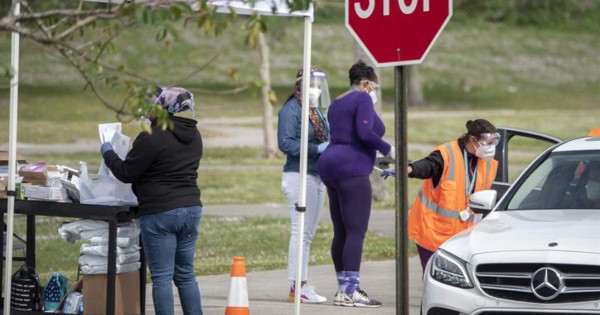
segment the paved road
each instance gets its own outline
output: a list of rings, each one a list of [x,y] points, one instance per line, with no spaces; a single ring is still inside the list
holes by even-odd
[[[310,266],[309,271],[309,282],[316,287],[319,293],[325,295],[328,299],[327,303],[320,305],[301,304],[301,314],[317,314],[322,315],[345,314],[364,314],[370,312],[374,314],[401,314],[396,312],[395,277],[395,260],[375,262],[364,262],[361,267],[361,287],[372,297],[381,301],[384,306],[375,310],[360,308],[350,308],[333,306],[331,302],[337,287],[335,277],[335,272],[332,265]],[[249,302],[251,314],[270,315],[295,314],[294,304],[287,302],[288,287],[286,269],[261,272],[249,272],[246,277],[248,289]],[[223,315],[226,306],[230,279],[229,275],[198,276],[203,302],[204,315]],[[225,206],[208,206],[203,210],[206,215],[241,216],[262,216],[287,217],[287,210],[285,205],[227,205]],[[422,293],[421,276],[421,269],[418,257],[410,257],[409,262],[409,302],[410,310],[409,315],[419,315],[420,298]],[[394,237],[394,210],[374,210],[371,217],[369,230],[388,236]],[[146,304],[147,314],[154,314],[151,297],[151,284],[147,288]],[[331,222],[326,210],[321,220],[325,222]],[[176,299],[176,314],[182,314],[178,300]]]

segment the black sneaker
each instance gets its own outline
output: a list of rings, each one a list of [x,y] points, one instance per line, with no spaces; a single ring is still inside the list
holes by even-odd
[[[382,305],[379,301],[369,298],[369,296],[364,291],[359,288],[357,288],[353,293],[351,297],[354,303],[355,308],[356,307],[363,307],[376,308],[381,306]]]

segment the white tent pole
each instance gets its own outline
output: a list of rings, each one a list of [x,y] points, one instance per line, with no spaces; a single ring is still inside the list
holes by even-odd
[[[16,154],[17,124],[18,102],[19,64],[19,53],[20,37],[17,32],[12,32],[11,37],[11,65],[13,72],[10,83],[9,146],[8,154],[9,158],[8,186],[7,190],[8,194],[7,201],[7,222],[5,255],[6,261],[5,265],[4,286],[4,301],[3,314],[10,314],[11,285],[13,250],[14,203],[15,199]],[[14,6],[14,16],[20,15],[20,1],[13,0]]]
[[[303,252],[304,227],[306,204],[306,189],[307,167],[308,139],[309,103],[308,93],[310,81],[311,51],[312,17],[305,17],[304,40],[303,70],[302,91],[302,107],[300,153],[300,166],[299,173],[300,177],[299,184],[299,199],[297,207],[299,217],[298,222],[297,253],[296,270],[295,305],[295,314],[300,314],[300,299]]]

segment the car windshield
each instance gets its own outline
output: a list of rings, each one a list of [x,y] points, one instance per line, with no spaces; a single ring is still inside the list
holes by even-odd
[[[531,173],[524,180],[522,179],[517,191],[513,194],[507,205],[507,210],[542,209],[600,209],[600,157],[597,152],[592,153],[578,152],[563,152],[552,154]]]

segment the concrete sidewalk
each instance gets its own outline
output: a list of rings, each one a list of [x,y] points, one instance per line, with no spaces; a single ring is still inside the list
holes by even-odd
[[[322,315],[345,314],[364,314],[370,312],[374,314],[396,314],[395,279],[395,270],[396,262],[392,260],[375,262],[363,262],[361,266],[361,288],[367,292],[369,296],[382,302],[382,307],[376,309],[356,308],[333,306],[332,301],[337,287],[333,265],[309,266],[309,283],[315,287],[318,293],[327,297],[327,303],[316,305],[302,304],[300,308],[302,314],[317,314]],[[286,270],[274,270],[262,272],[247,272],[247,279],[250,313],[257,315],[278,315],[295,313],[294,304],[287,301],[287,295],[289,289]],[[204,315],[223,315],[227,304],[230,276],[226,275],[202,276],[198,278],[202,299]],[[205,206],[204,215],[243,216],[263,216],[288,217],[288,211],[285,205],[229,205],[225,206]],[[419,308],[422,291],[421,277],[422,273],[418,257],[410,257],[409,262],[409,302],[410,310],[409,315],[419,315]],[[394,236],[394,211],[389,210],[373,210],[368,230],[392,237]],[[147,287],[146,304],[146,314],[154,314],[151,293],[150,283]],[[176,314],[182,314],[177,295],[175,299]],[[324,211],[322,221],[330,222],[328,211]],[[177,290],[173,288],[176,295]]]

